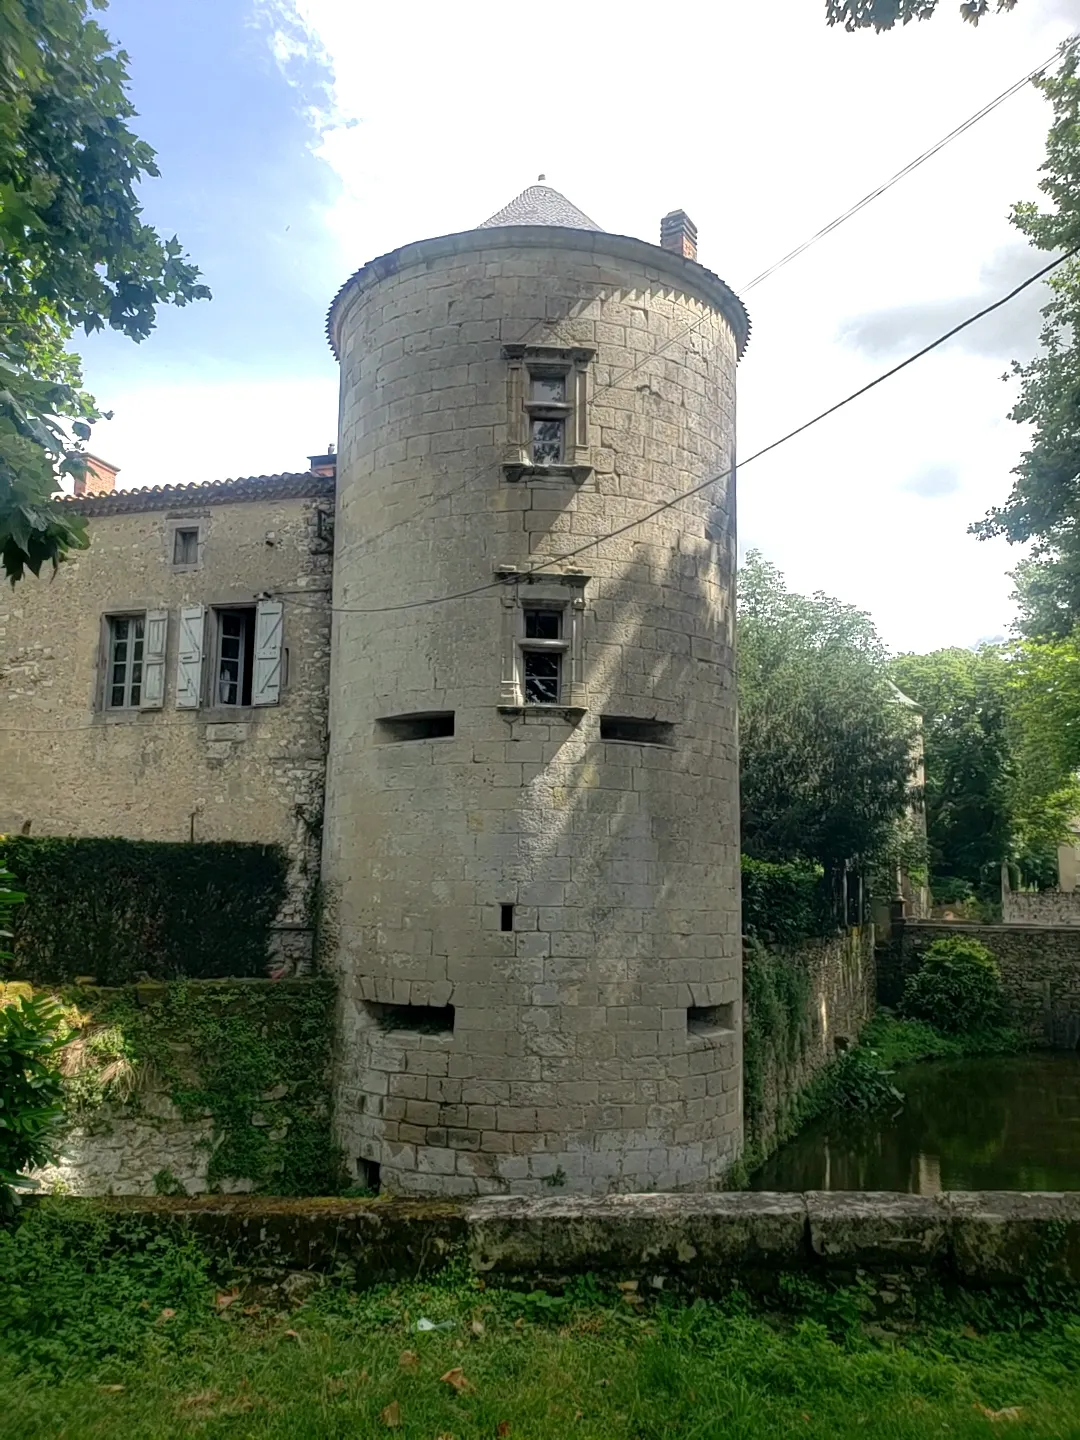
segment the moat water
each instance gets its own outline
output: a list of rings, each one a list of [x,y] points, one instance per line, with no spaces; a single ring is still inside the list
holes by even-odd
[[[920,1064],[898,1071],[894,1081],[906,1100],[894,1113],[868,1117],[846,1117],[815,1122],[775,1153],[751,1178],[751,1189],[769,1191],[838,1190],[884,1190],[928,1195],[947,1190],[1080,1190],[1080,1054],[1041,1054]]]

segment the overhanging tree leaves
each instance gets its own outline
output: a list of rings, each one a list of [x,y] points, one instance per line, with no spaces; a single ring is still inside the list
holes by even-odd
[[[140,342],[151,332],[159,303],[183,304],[210,296],[175,238],[165,241],[143,221],[135,190],[142,178],[158,174],[153,150],[135,136],[126,123],[135,113],[126,92],[126,57],[90,15],[104,0],[0,0],[0,559],[12,583],[86,544],[85,523],[52,500],[58,475],[80,473],[82,464],[61,423],[66,419],[78,441],[85,443],[100,412],[83,388],[79,361],[66,344],[77,328],[89,333],[109,326]]]
[[[757,860],[803,859],[832,868],[857,857],[870,866],[889,846],[910,799],[914,722],[911,712],[897,702],[887,677],[884,650],[868,616],[820,593],[807,597],[790,592],[776,568],[751,551],[740,574],[738,632],[743,851]]]
[[[930,18],[938,9],[938,0],[826,0],[826,12],[829,25],[843,24],[848,31],[873,27],[878,32],[891,29],[897,25]],[[958,9],[962,19],[975,25],[990,12],[1012,11],[1018,0],[963,0]]]
[[[1020,379],[1020,396],[1010,418],[1032,426],[1032,441],[1014,472],[1015,479],[1008,500],[970,528],[981,538],[1003,535],[1012,543],[1032,542],[1032,560],[1016,574],[1024,632],[1037,635],[1065,635],[1080,619],[1080,257],[1072,256],[1047,278],[1052,297],[1043,310],[1042,352],[1026,365],[1014,364],[1013,373]],[[1058,73],[1034,82],[1051,101],[1054,114],[1040,186],[1054,208],[1043,212],[1034,202],[1014,206],[1012,221],[1039,250],[1067,253],[1080,247],[1080,42],[1074,41],[1067,47]]]
[[[938,0],[826,0],[827,19],[830,25],[843,24],[848,31],[873,27],[878,32],[891,29],[898,24],[906,25],[912,21],[930,18],[938,9]],[[958,7],[962,19],[975,25],[989,13],[1012,10],[1018,0],[967,0]]]

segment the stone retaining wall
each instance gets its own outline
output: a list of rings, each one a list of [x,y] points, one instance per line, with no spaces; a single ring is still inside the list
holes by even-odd
[[[952,1193],[926,1197],[874,1192],[812,1192],[588,1197],[485,1197],[470,1203],[336,1200],[286,1201],[250,1197],[102,1202],[117,1214],[139,1213],[154,1225],[188,1227],[228,1263],[338,1274],[347,1265],[360,1285],[430,1273],[463,1252],[476,1275],[544,1282],[590,1271],[658,1289],[667,1287],[709,1292],[733,1282],[769,1288],[778,1274],[802,1270],[845,1281],[858,1271],[943,1279],[974,1286],[1019,1284],[1041,1274],[1080,1284],[1080,1194]]]
[[[1007,1022],[1021,1030],[1033,1044],[1071,1051],[1080,1045],[1080,927],[1057,927],[1010,924],[998,926],[906,921],[894,923],[890,944],[877,952],[878,1000],[891,1007],[899,1001],[907,975],[917,969],[923,952],[937,939],[964,934],[981,942],[994,954],[1000,968],[1007,1009]]]
[[[62,1141],[59,1160],[32,1176],[44,1189],[82,1196],[153,1196],[159,1190],[197,1196],[212,1190],[233,1193],[295,1185],[299,1174],[295,1147],[316,1176],[301,1194],[325,1185],[333,1165],[329,1121],[333,988],[326,980],[233,980],[141,984],[125,988],[67,987],[58,997],[83,1015],[83,1040],[102,1030],[120,1030],[130,1045],[132,1031],[153,1027],[174,1071],[167,1076],[153,1060],[136,1062],[133,1088],[129,1096],[83,1107]],[[229,1078],[230,1047],[259,1047],[260,1063],[277,1064],[272,1074],[240,1070],[240,1079]],[[326,1152],[326,1172],[318,1170],[318,1156],[307,1153],[320,1144]]]
[[[766,1058],[761,1098],[746,1096],[748,1140],[764,1153],[769,1153],[786,1135],[795,1104],[804,1088],[835,1059],[839,1050],[855,1042],[874,1013],[876,978],[873,925],[850,928],[827,938],[804,941],[796,947],[768,952],[772,963],[794,965],[806,973],[808,980],[807,1011],[800,1045],[793,1056],[783,1046],[771,1049]],[[744,1007],[744,1024],[748,1035],[755,1021],[749,1007]],[[756,1105],[760,1108],[756,1115],[748,1113]]]

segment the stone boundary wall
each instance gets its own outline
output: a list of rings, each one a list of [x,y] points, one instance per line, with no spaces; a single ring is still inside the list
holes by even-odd
[[[790,1061],[774,1049],[766,1059],[756,1139],[758,1148],[768,1154],[784,1139],[791,1114],[802,1090],[837,1057],[838,1051],[855,1042],[874,1013],[876,988],[875,928],[868,924],[817,940],[805,940],[797,946],[768,951],[775,960],[800,967],[807,972],[809,984],[805,1030],[797,1055]],[[744,1001],[744,1025],[748,1031],[754,1019]]]
[[[825,1278],[850,1279],[856,1271],[898,1272],[979,1287],[1020,1284],[1039,1274],[1080,1285],[1080,1193],[956,1192],[927,1197],[875,1192],[742,1193],[698,1195],[630,1195],[603,1197],[484,1197],[467,1204],[444,1201],[275,1200],[252,1197],[103,1202],[106,1214],[139,1215],[155,1227],[185,1226],[228,1264],[340,1274],[346,1266],[360,1285],[429,1274],[464,1252],[472,1272],[483,1277],[554,1282],[585,1271],[640,1282],[643,1288],[681,1288],[704,1292],[738,1282],[768,1289],[780,1273],[804,1270]]]
[[[1059,927],[1080,927],[1080,891],[1047,890],[1043,891],[1015,891],[1002,888],[1002,917],[1004,925],[1037,925]]]
[[[877,959],[879,1003],[894,1006],[899,1001],[907,975],[917,969],[923,952],[937,939],[963,935],[980,941],[995,955],[1000,968],[1007,1009],[1006,1022],[1020,1030],[1033,1044],[1071,1051],[1080,1046],[1080,927],[1021,926],[1017,924],[984,926],[946,922],[903,922],[894,922],[890,945],[880,948]]]

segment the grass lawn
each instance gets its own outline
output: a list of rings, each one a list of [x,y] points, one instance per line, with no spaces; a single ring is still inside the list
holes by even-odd
[[[62,1208],[43,1207],[14,1231],[0,1232],[0,1435],[16,1437],[290,1437],[407,1437],[412,1440],[482,1437],[578,1437],[582,1440],[770,1440],[780,1436],[922,1440],[931,1436],[1080,1438],[1080,1298],[1043,1295],[1023,1300],[973,1299],[959,1312],[937,1297],[887,1331],[874,1324],[863,1289],[828,1292],[803,1280],[792,1281],[769,1314],[738,1293],[720,1302],[687,1303],[582,1281],[561,1297],[483,1288],[460,1272],[387,1290],[357,1292],[333,1283],[297,1307],[212,1285],[205,1260],[190,1239],[153,1235],[127,1220],[128,1234],[70,1202]],[[421,1316],[450,1328],[418,1333]]]

